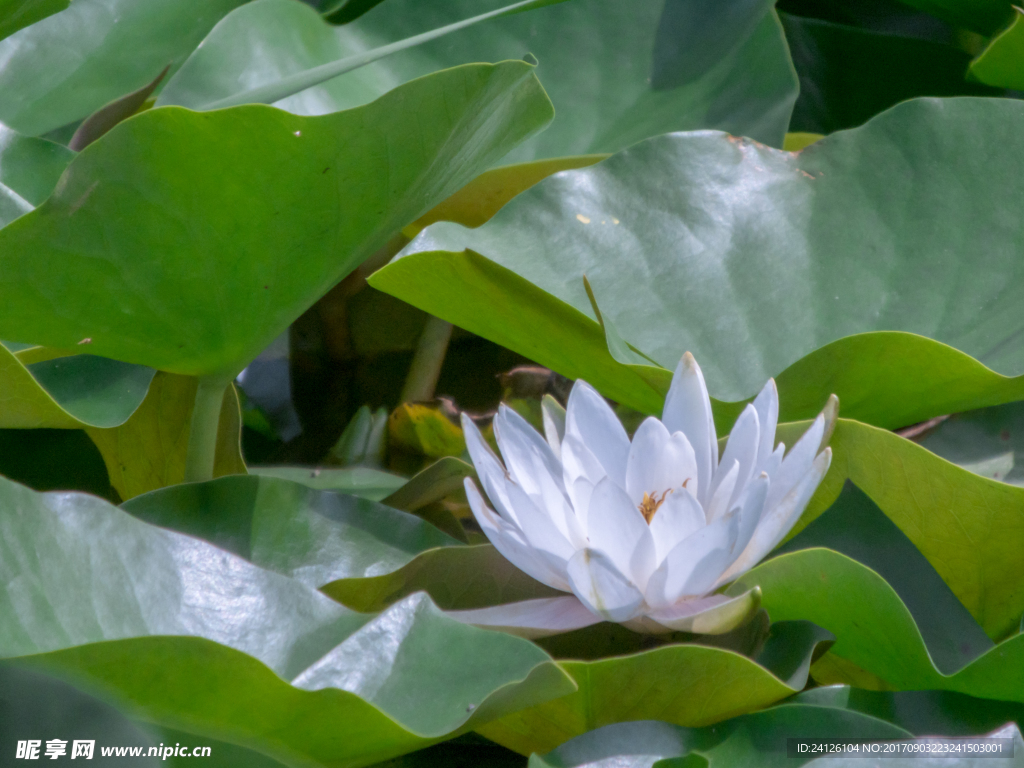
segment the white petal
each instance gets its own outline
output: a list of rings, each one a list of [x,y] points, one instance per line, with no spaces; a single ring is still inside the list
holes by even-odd
[[[743,594],[732,598],[724,595],[714,595],[684,601],[660,611],[655,611],[648,614],[648,618],[670,630],[706,634],[721,634],[731,631],[751,618],[760,606],[761,598],[760,589],[756,587]]]
[[[590,480],[585,477],[578,477],[568,490],[572,506],[578,522],[585,533],[587,527],[589,506],[591,497],[595,486]]]
[[[539,510],[547,513],[563,535],[577,548],[584,546],[583,531],[576,518],[565,492],[562,475],[562,467],[551,451],[550,447],[529,423],[514,411],[502,405],[494,420],[495,435],[513,480],[531,499]]]
[[[739,519],[737,513],[721,519],[711,526],[719,524],[725,529],[725,542],[722,548],[716,548],[707,553],[696,565],[679,590],[683,597],[703,596],[713,591],[720,577],[736,558],[736,543],[738,538]]]
[[[750,482],[738,501],[738,516],[739,522],[737,540],[733,550],[734,558],[742,553],[753,536],[761,519],[770,485],[770,479],[767,473],[762,472],[759,477]]]
[[[542,416],[546,439],[556,458],[561,459],[561,445],[565,432],[566,410],[550,395],[544,395],[541,402]]]
[[[706,520],[703,509],[688,489],[675,491],[666,498],[655,514],[649,526],[656,550],[656,560],[659,564],[674,547],[683,540],[705,526]]]
[[[713,479],[710,497],[714,498],[719,486],[725,479],[724,470],[730,471],[734,461],[738,466],[738,473],[734,485],[734,490],[726,502],[729,507],[739,492],[745,487],[751,476],[756,462],[759,446],[760,431],[758,415],[753,406],[748,404],[736,421]]]
[[[800,480],[806,474],[819,451],[821,441],[825,427],[823,415],[819,415],[805,433],[790,450],[783,460],[777,473],[772,476],[772,487],[766,504],[769,509],[779,502]]]
[[[489,509],[471,478],[466,478],[464,484],[470,506],[476,519],[487,538],[506,559],[522,571],[540,582],[559,590],[571,591],[566,574],[567,563],[558,568],[546,558],[539,558],[534,550],[530,547],[522,533],[515,524],[508,522]]]
[[[719,484],[713,495],[705,504],[705,512],[707,523],[712,522],[726,513],[730,507],[729,503],[733,496],[736,489],[740,471],[739,462],[735,461],[728,468],[723,465],[719,468]]]
[[[546,486],[552,486],[563,492],[561,464],[543,437],[519,414],[502,403],[494,419],[495,438],[512,478],[531,496],[546,492]]]
[[[489,499],[501,516],[514,523],[519,523],[505,493],[505,487],[508,477],[504,466],[491,449],[472,420],[464,412],[461,416],[461,422],[468,450],[478,476]]]
[[[626,621],[638,615],[643,605],[643,593],[621,573],[607,555],[595,549],[585,549],[577,552],[568,563],[568,578],[573,592],[590,611],[610,621],[617,622]]]
[[[658,494],[668,490],[680,490],[685,482],[689,490],[695,493],[698,482],[694,452],[685,435],[681,431],[671,435],[663,424],[656,418],[648,417],[640,426],[635,433],[630,447],[626,470],[626,490],[635,505],[639,505],[645,493]]]
[[[777,478],[779,470],[783,461],[786,449],[785,443],[780,442],[775,449],[770,455],[764,464],[759,467],[759,471],[765,473],[771,478]]]
[[[588,479],[593,486],[607,476],[604,468],[595,456],[579,437],[571,433],[567,433],[561,445],[562,453],[563,480],[567,490],[580,476]]]
[[[694,450],[698,475],[698,500],[704,504],[708,496],[714,470],[718,465],[718,447],[710,400],[701,370],[691,354],[686,352],[675,371],[665,403],[662,420],[671,434],[680,431],[685,434]]]
[[[576,516],[582,527],[586,530],[590,494],[595,486],[607,476],[601,464],[579,438],[568,433],[561,444],[562,452],[563,480],[565,486]]]
[[[577,549],[556,524],[548,512],[539,508],[528,495],[514,483],[507,481],[506,490],[510,502],[516,513],[521,530],[527,543],[540,554],[549,553],[560,563],[568,560]]]
[[[786,496],[773,507],[766,507],[761,521],[757,527],[751,540],[741,554],[719,579],[718,584],[726,584],[751,568],[775,548],[798,520],[815,491],[827,472],[831,461],[831,449],[827,448],[818,455],[807,472],[795,485]],[[774,484],[767,497],[771,499]]]
[[[625,430],[612,409],[600,394],[584,381],[578,380],[574,385],[569,397],[566,418],[566,436],[572,435],[595,456],[606,474],[622,487],[625,482],[625,471],[629,448],[629,440]]]
[[[655,609],[665,608],[688,596],[702,596],[708,589],[696,592],[697,587],[714,582],[733,559],[731,551],[738,535],[738,515],[733,513],[721,517],[685,539],[670,551],[649,579],[646,591],[647,604]]]
[[[572,594],[561,597],[536,599],[472,610],[447,611],[446,615],[461,622],[489,629],[494,629],[530,639],[538,638],[571,631],[602,622],[603,618],[593,613]]]
[[[777,428],[779,409],[779,402],[777,388],[774,379],[769,379],[754,401],[753,406],[757,413],[759,424],[759,444],[755,468],[755,474],[765,470],[765,465],[774,450],[775,433]]]
[[[595,487],[591,497],[587,520],[587,535],[590,547],[599,550],[608,556],[619,571],[642,590],[655,566],[655,544],[649,527],[642,514],[623,489],[606,477]]]

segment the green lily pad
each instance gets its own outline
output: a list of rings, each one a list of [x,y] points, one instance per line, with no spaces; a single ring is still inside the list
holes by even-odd
[[[0,4],[0,40],[9,36],[20,29],[35,23],[48,16],[61,11],[68,7],[70,0],[3,0]]]
[[[1017,402],[969,412],[955,414],[912,440],[931,452],[966,469],[986,477],[1019,486],[1024,485],[1024,403]]]
[[[694,752],[703,757],[712,768],[742,765],[755,765],[769,768],[806,765],[813,757],[792,758],[787,755],[786,744],[789,738],[879,739],[886,740],[911,738],[911,734],[883,720],[857,712],[824,706],[786,703],[760,712],[741,716],[706,728],[684,728],[663,722],[644,721],[611,725],[578,737],[543,756],[531,758],[530,768],[611,768],[616,765],[628,765],[632,768],[650,768],[659,760],[682,756]]]
[[[385,504],[403,510],[412,511],[442,499],[450,494],[463,488],[465,477],[475,477],[475,471],[472,465],[455,457],[445,457],[435,462],[417,474],[401,487],[384,499]]]
[[[875,676],[893,690],[951,690],[982,698],[1024,702],[1024,694],[1018,682],[1024,674],[1024,636],[1017,635],[1001,643],[952,674],[944,674],[935,665],[910,612],[893,589],[874,570],[832,550],[817,548],[783,554],[760,565],[738,579],[726,592],[738,594],[756,585],[763,590],[763,605],[775,620],[806,619],[830,631],[837,639],[830,652]],[[825,683],[846,681],[821,678],[815,668],[815,679]]]
[[[235,375],[312,303],[392,235],[459,188],[551,119],[551,107],[529,64],[519,61],[492,65],[470,65],[438,73],[401,86],[367,107],[320,117],[301,117],[260,105],[200,114],[177,108],[148,110],[122,123],[81,152],[67,169],[60,190],[39,208],[0,231],[0,300],[5,308],[0,337],[68,348],[88,336],[94,353],[186,375]],[[24,289],[40,280],[39,292]],[[128,157],[132,173],[124,177]]]
[[[20,741],[37,740],[39,747],[38,759],[45,759],[46,740],[57,738],[66,741],[64,759],[70,759],[74,752],[74,741],[93,741],[93,752],[90,758],[78,753],[75,759],[91,759],[89,765],[107,768],[124,763],[124,757],[105,756],[101,753],[104,747],[142,746],[144,755],[132,761],[137,765],[152,768],[160,765],[160,758],[146,756],[149,746],[157,746],[158,740],[144,727],[140,728],[112,706],[65,682],[40,673],[18,668],[15,663],[0,664],[0,711],[5,715],[0,721],[0,751],[11,760]]]
[[[514,197],[549,176],[560,171],[590,166],[606,158],[605,154],[546,159],[503,166],[486,171],[450,197],[403,230],[410,239],[421,230],[434,223],[441,221],[456,222],[467,227],[477,227],[487,222],[491,217]]]
[[[979,81],[990,85],[1019,90],[1024,89],[1024,10],[1014,6],[1011,24],[992,39],[986,49],[970,64],[969,74]]]
[[[523,640],[466,626],[442,616],[425,595],[412,596],[377,617],[353,613],[297,581],[260,568],[200,540],[148,525],[96,498],[80,494],[39,494],[0,478],[0,498],[6,511],[0,522],[4,554],[0,566],[0,658],[18,658],[21,665],[92,687],[134,718],[254,748],[290,765],[365,765],[425,746],[455,731],[573,690],[571,683],[540,649]]]
[[[446,610],[466,610],[537,598],[562,596],[566,594],[538,582],[515,567],[490,544],[469,546],[450,546],[422,551],[399,567],[389,571],[379,568],[377,574],[338,579],[321,585],[321,591],[349,607],[362,612],[377,612],[398,600],[420,591],[426,591],[438,606]]]
[[[928,561],[901,530],[888,518],[868,496],[848,480],[839,497],[830,507],[776,552],[780,554],[818,547],[836,551],[874,570],[893,588],[912,615],[936,667],[945,673],[953,673],[992,648],[993,643]]]
[[[456,546],[460,543],[416,517],[366,499],[313,489],[290,481],[264,476],[232,476],[208,482],[177,485],[140,496],[121,505],[126,511],[147,522],[204,539],[259,566],[289,576],[315,588],[341,578],[369,577],[398,570],[421,552],[439,547]]]
[[[714,0],[686,1],[639,0],[626,6],[611,0],[576,0],[472,26],[451,36],[396,54],[275,103],[298,114],[320,114],[368,103],[399,83],[462,63],[535,55],[541,64],[540,76],[558,111],[552,127],[508,156],[507,162],[618,150],[640,139],[671,131],[711,127],[744,134],[780,146],[798,89],[783,35],[770,3]],[[216,27],[166,87],[159,102],[197,108],[327,63],[480,13],[477,0],[453,0],[442,5],[405,0],[388,0],[352,23],[333,29],[310,8],[285,0],[260,0],[235,10]]]
[[[626,363],[613,356],[601,325],[580,311],[505,268],[473,252],[439,254],[418,252],[404,257],[372,275],[368,282],[377,289],[415,303],[425,309],[574,379],[582,378],[598,387],[607,396],[647,414],[660,414],[672,371],[659,367]],[[1024,398],[1024,376],[1008,377],[995,373],[966,354],[925,337],[899,332],[873,332],[847,337],[823,346],[786,368],[776,379],[780,393],[780,418],[785,421],[814,418],[831,392],[840,396],[844,414],[882,427],[897,427],[922,421],[936,415]],[[725,433],[748,401],[724,402],[712,399],[717,429]],[[876,365],[852,365],[850,361],[872,360]],[[544,327],[544,334],[527,330]]]
[[[19,195],[8,187],[0,183],[0,227],[5,226],[12,221],[31,211],[33,207]]]
[[[30,211],[51,193],[61,173],[75,153],[58,144],[42,139],[24,136],[0,124],[0,227],[5,226],[13,220]]]
[[[818,627],[808,632],[806,622],[779,623],[775,644],[762,652],[758,659],[773,663],[772,671],[747,657],[728,650],[692,644],[670,645],[636,654],[594,661],[561,661],[560,665],[576,682],[580,689],[573,694],[511,714],[476,730],[484,736],[522,754],[546,752],[576,736],[613,723],[655,719],[676,725],[699,727],[762,708],[803,688],[807,680],[807,668],[822,643],[832,642]]]
[[[80,120],[111,101],[150,82],[168,63],[177,68],[220,18],[246,0],[151,0],[141,3],[130,0],[76,0],[66,8],[0,42],[0,60],[6,62],[0,74],[0,122],[24,134],[36,136]]]
[[[970,55],[955,47],[917,38],[879,32],[782,13],[780,17],[801,84],[801,93],[794,109],[790,130],[828,133],[857,126],[901,101],[920,96],[1001,96],[1002,91],[966,81],[964,75],[970,63]]]
[[[596,344],[592,325],[578,343],[566,343],[576,326],[594,315],[581,278],[588,276],[604,319],[626,341],[670,370],[686,349],[696,354],[715,397],[732,400],[751,396],[765,381],[831,343],[837,344],[823,358],[806,362],[824,388],[814,392],[815,408],[820,408],[840,371],[856,386],[839,395],[885,426],[901,426],[955,400],[989,404],[1021,398],[1024,379],[1003,380],[1024,373],[1024,334],[1018,333],[1022,318],[1010,298],[1022,224],[1011,203],[1024,193],[1024,177],[1004,155],[1024,134],[1024,105],[1011,99],[920,99],[900,104],[862,127],[828,136],[798,153],[782,152],[717,133],[678,134],[650,139],[593,166],[556,174],[516,197],[484,225],[472,231],[446,222],[428,227],[392,263],[369,279],[373,286],[573,377],[582,367],[576,346]],[[625,373],[587,379],[610,397],[652,411],[652,396],[637,382],[631,399]],[[928,366],[896,372],[880,364],[880,352],[891,358],[900,347]],[[931,388],[931,380],[962,376],[968,382],[947,398]],[[930,397],[898,400],[875,396],[876,386],[888,392],[921,390]],[[667,381],[667,374],[652,366],[629,377]],[[904,331],[896,336],[840,338],[870,331]],[[464,248],[505,268],[501,277]],[[918,342],[908,334],[925,336],[961,351]],[[608,357],[587,367],[604,374]],[[779,381],[783,408],[792,399]],[[522,278],[504,285],[508,270]],[[566,303],[579,314],[567,319]],[[564,303],[553,309],[549,295]]]
[[[22,135],[0,124],[0,183],[12,190],[33,206],[38,206],[52,193],[60,176],[76,154],[60,144],[42,139]]]
[[[110,428],[122,424],[130,418],[144,400],[155,372],[148,368],[89,355],[65,357],[25,366],[7,348],[0,345],[0,391],[4,392],[0,405],[0,428],[47,428],[74,429],[90,427]]]
[[[407,481],[404,477],[380,470],[364,467],[332,468],[314,468],[290,466],[255,466],[247,468],[251,474],[267,477],[278,478],[302,484],[312,489],[333,491],[357,496],[375,501],[380,501],[404,486]]]
[[[1024,580],[1024,561],[1019,557],[1024,537],[1024,489],[980,477],[937,456],[896,434],[841,418],[829,443],[833,451],[832,466],[794,531],[822,514],[839,496],[847,479],[852,480],[910,539],[989,636],[998,640],[1018,630],[1024,609],[1024,595],[1018,587]],[[807,424],[781,425],[777,438],[791,446]]]
[[[87,427],[86,432],[101,452],[112,484],[122,499],[126,500],[143,493],[184,481],[188,443],[198,379],[159,372],[153,380],[142,403],[123,424],[110,428]],[[233,386],[229,386],[224,393],[220,415],[213,471],[214,477],[247,473],[241,453],[241,415],[238,397]]]

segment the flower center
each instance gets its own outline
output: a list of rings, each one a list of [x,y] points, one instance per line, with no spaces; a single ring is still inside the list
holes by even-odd
[[[645,492],[642,500],[638,508],[645,520],[649,525],[660,506],[663,504],[667,496],[675,490],[671,488],[661,492],[660,498],[657,493],[650,494]],[[681,489],[686,489],[688,483],[691,478],[687,478],[681,485]]]
[[[662,492],[659,498],[657,493],[652,494],[644,493],[643,498],[638,508],[648,524],[650,524],[659,507],[661,506],[667,496],[673,492],[673,489],[669,489]]]

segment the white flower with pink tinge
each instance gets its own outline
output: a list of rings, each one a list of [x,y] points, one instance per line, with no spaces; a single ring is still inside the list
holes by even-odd
[[[760,605],[758,588],[730,598],[717,592],[761,561],[794,526],[830,466],[831,452],[826,444],[838,411],[835,397],[788,453],[774,441],[779,409],[776,386],[772,379],[738,417],[720,460],[710,400],[699,365],[688,352],[674,373],[661,420],[649,416],[631,439],[606,401],[583,380],[574,385],[565,411],[549,400],[544,403],[544,438],[514,411],[502,405],[494,420],[494,431],[505,465],[495,456],[470,418],[462,418],[468,449],[492,510],[471,478],[464,482],[471,508],[484,533],[501,554],[526,574],[567,595],[449,613],[460,621],[531,637],[543,637],[611,620],[641,632],[724,633],[743,623]]]

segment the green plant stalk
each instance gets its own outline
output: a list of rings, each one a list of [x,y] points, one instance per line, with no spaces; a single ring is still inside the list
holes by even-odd
[[[433,397],[453,329],[452,324],[431,315],[428,320],[420,338],[401,394],[400,403],[431,400]]]
[[[185,470],[185,482],[195,482],[213,479],[214,466],[220,417],[225,390],[230,380],[219,375],[199,377],[191,420]]]

